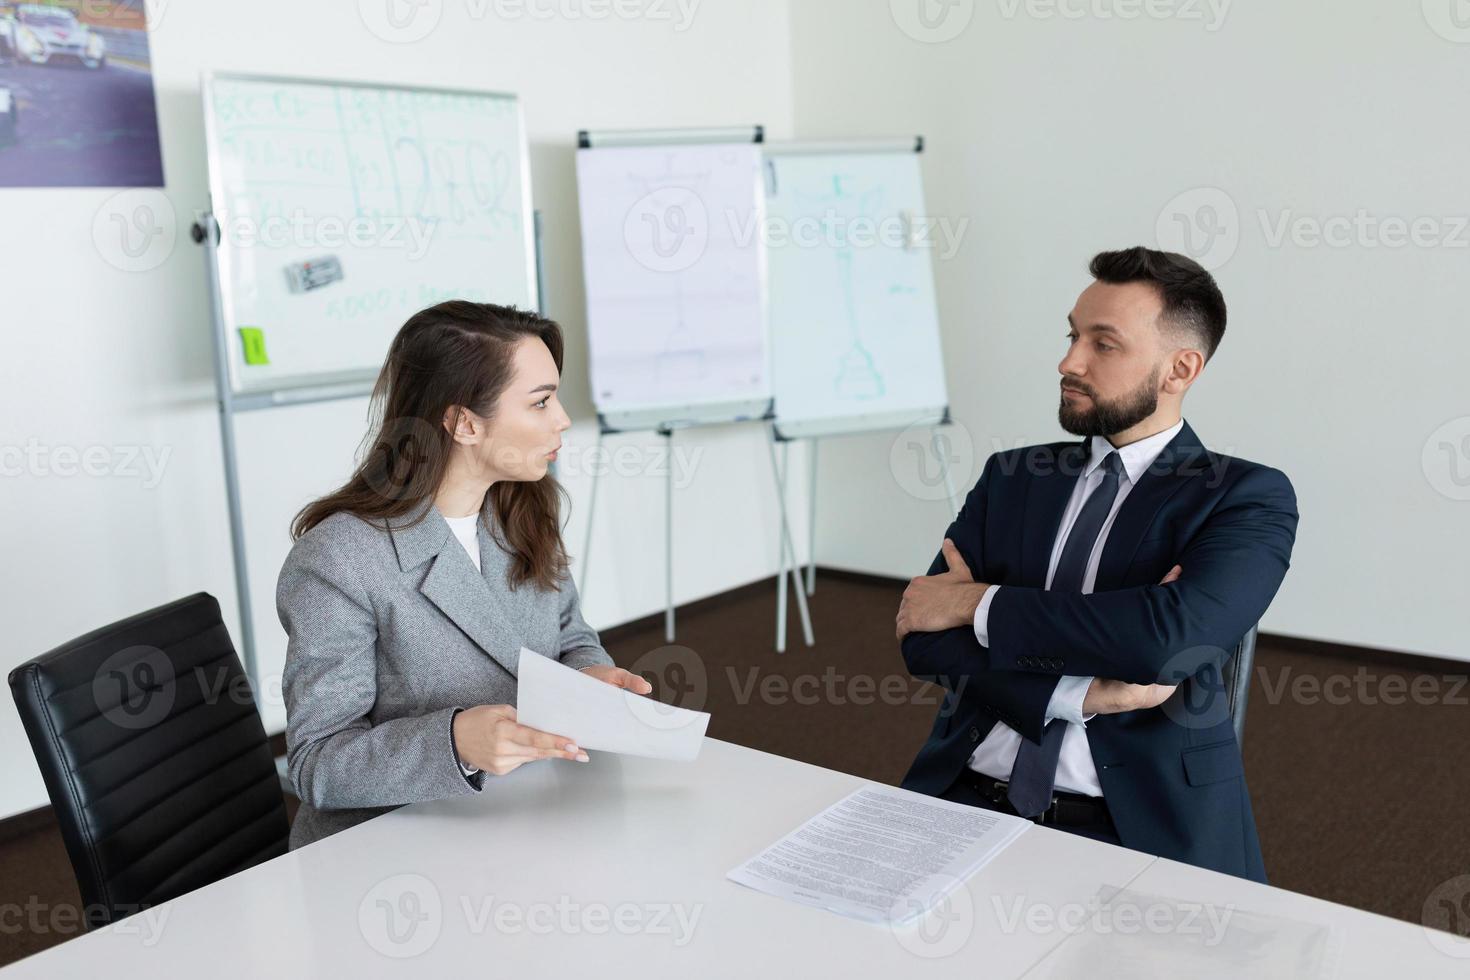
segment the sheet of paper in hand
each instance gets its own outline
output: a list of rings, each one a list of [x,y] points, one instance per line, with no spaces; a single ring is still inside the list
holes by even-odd
[[[710,717],[708,713],[679,708],[613,686],[552,659],[522,647],[518,667],[517,720],[523,725],[569,738],[581,748],[680,761],[693,761],[699,754]]]

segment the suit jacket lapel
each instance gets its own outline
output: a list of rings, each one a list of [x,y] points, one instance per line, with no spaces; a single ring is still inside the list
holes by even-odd
[[[519,648],[498,624],[486,579],[476,568],[437,510],[428,505],[404,517],[389,522],[401,568],[406,571],[428,561],[433,562],[418,590],[478,646],[513,676],[517,676]],[[422,513],[424,520],[411,524]],[[486,556],[482,554],[482,563],[487,564]]]
[[[420,588],[421,592],[485,652],[513,676],[517,676],[519,646],[512,650],[513,642],[498,625],[493,614],[493,604],[485,582],[452,534],[448,543],[462,552],[457,555],[447,549],[436,558]]]
[[[1104,591],[1117,588],[1138,547],[1166,501],[1184,485],[1187,478],[1197,474],[1205,463],[1206,452],[1187,422],[1145,471],[1123,502],[1107,535],[1094,584],[1094,591]]]
[[[1044,589],[1051,554],[1061,519],[1076,482],[1088,458],[1087,442],[1064,446],[1053,458],[1039,461],[1055,471],[1047,474],[1034,473],[1027,486],[1022,539],[1021,586]],[[1021,466],[1036,465],[1023,453]]]

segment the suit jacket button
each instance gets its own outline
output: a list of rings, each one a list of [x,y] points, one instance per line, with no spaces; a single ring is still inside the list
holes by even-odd
[[[978,727],[972,727],[969,733],[971,741],[979,741],[981,732],[980,734]]]

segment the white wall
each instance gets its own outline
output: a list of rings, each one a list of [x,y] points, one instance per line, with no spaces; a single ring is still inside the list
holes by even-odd
[[[210,359],[209,321],[201,255],[185,235],[192,213],[208,203],[197,76],[208,69],[515,91],[522,95],[530,134],[535,204],[545,213],[548,311],[570,334],[565,402],[579,424],[567,437],[569,460],[593,439],[574,179],[574,144],[577,129],[764,123],[776,137],[790,135],[792,106],[786,0],[726,0],[642,5],[654,15],[640,20],[497,17],[518,7],[450,2],[421,8],[443,11],[437,27],[416,43],[388,43],[371,33],[358,14],[383,4],[273,2],[248,5],[165,3],[151,41],[169,202],[178,215],[178,242],[162,267],[146,273],[121,272],[93,244],[93,228],[114,190],[0,190],[4,355],[0,360],[0,446],[38,446],[48,461],[59,447],[125,447],[163,463],[161,480],[126,475],[120,450],[108,476],[57,476],[44,460],[0,481],[4,510],[0,570],[7,669],[85,631],[199,589],[219,597],[234,636],[239,637]],[[289,547],[286,523],[300,504],[344,479],[363,431],[365,399],[246,415],[239,424],[256,627],[264,676],[261,704],[269,727],[283,727],[278,677],[285,641],[274,612],[274,578]],[[775,573],[775,499],[760,428],[745,425],[680,434],[676,441],[696,464],[691,483],[677,491],[676,598],[686,602]],[[601,490],[586,613],[600,627],[657,612],[663,605],[663,480],[651,457],[625,459],[645,475],[607,478]],[[46,796],[14,709],[0,710],[0,817],[41,805]],[[565,473],[574,501],[568,544],[580,552],[587,511],[585,473]],[[609,446],[657,445],[659,439],[627,436]]]
[[[932,215],[971,222],[958,255],[937,267],[952,406],[975,448],[965,461],[972,483],[990,450],[1066,437],[1054,419],[1066,313],[1086,282],[1085,263],[1098,250],[1156,241],[1156,223],[1174,228],[1173,210],[1201,222],[1200,191],[1171,208],[1175,196],[1199,188],[1221,188],[1239,212],[1235,252],[1216,271],[1232,314],[1222,348],[1186,401],[1186,416],[1208,447],[1282,468],[1294,480],[1302,516],[1291,571],[1263,626],[1276,632],[1470,660],[1463,610],[1470,531],[1470,441],[1453,458],[1438,445],[1470,436],[1466,308],[1470,308],[1469,130],[1456,106],[1470,73],[1470,47],[1434,32],[1439,7],[1421,3],[1225,3],[1222,23],[1207,4],[1089,0],[929,3],[932,33],[914,16],[921,0],[800,0],[792,5],[797,130],[805,137],[921,132],[929,139],[925,176]],[[888,574],[917,575],[929,561],[948,518],[942,505],[917,503],[888,469],[888,439],[868,437],[821,449],[820,483],[852,489],[823,497],[816,552],[823,563]],[[1352,247],[1269,242],[1260,219],[1355,217],[1360,208],[1375,219],[1429,219],[1420,235],[1451,239],[1446,247],[1373,247],[1367,233]],[[1204,20],[1105,17],[1145,9],[1203,13]]]

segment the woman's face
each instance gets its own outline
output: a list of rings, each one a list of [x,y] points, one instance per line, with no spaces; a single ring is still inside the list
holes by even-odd
[[[480,474],[493,480],[536,481],[544,478],[561,445],[561,435],[572,423],[557,398],[559,374],[550,351],[540,338],[529,337],[519,341],[513,357],[513,378],[500,396],[492,419],[473,418],[473,438],[465,440],[465,419],[462,423],[456,440],[468,448]]]

